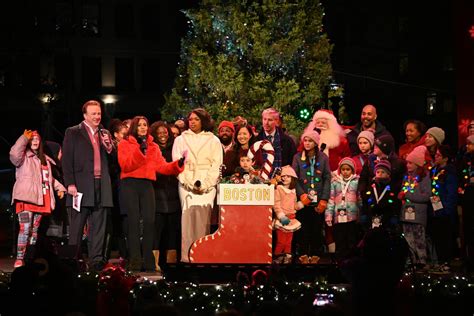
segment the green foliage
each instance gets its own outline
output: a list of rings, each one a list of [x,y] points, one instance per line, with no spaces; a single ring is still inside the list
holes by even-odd
[[[163,119],[172,120],[178,116],[185,115],[192,109],[198,107],[205,107],[216,121],[233,118],[238,115],[244,116],[252,123],[259,123],[262,109],[269,107],[274,107],[282,112],[288,130],[296,132],[301,131],[304,123],[298,120],[298,109],[305,106],[313,111],[323,103],[323,92],[329,81],[332,71],[330,61],[331,45],[322,28],[323,9],[318,0],[283,1],[265,0],[257,2],[242,0],[227,1],[203,0],[198,9],[188,10],[184,12],[189,20],[189,31],[182,41],[181,58],[174,87],[166,97],[166,103],[162,111]]]

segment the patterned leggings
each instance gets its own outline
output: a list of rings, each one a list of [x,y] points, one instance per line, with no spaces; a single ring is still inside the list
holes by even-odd
[[[407,223],[403,223],[402,227],[403,229],[403,233],[408,244],[410,248],[410,252],[413,257],[413,263],[418,264],[426,264],[427,256],[426,247],[426,239],[425,228],[420,224]]]
[[[38,230],[41,222],[42,214],[38,213],[34,213],[29,211],[25,211],[18,213],[20,228],[18,236],[17,251],[17,260],[23,260],[25,255],[27,245],[35,245],[37,240]]]

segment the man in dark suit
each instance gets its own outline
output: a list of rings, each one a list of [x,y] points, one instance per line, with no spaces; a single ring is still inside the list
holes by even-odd
[[[292,138],[285,133],[279,126],[280,120],[280,114],[275,108],[267,108],[262,113],[262,126],[263,130],[258,134],[257,139],[260,140],[268,139],[272,144],[275,151],[275,158],[273,164],[273,168],[280,168],[284,166],[292,164],[293,157],[296,152],[296,146]]]
[[[84,120],[81,124],[66,129],[63,145],[63,154],[62,163],[65,185],[68,191],[66,204],[70,216],[69,245],[77,247],[77,255],[80,255],[81,243],[84,227],[87,222],[89,227],[88,240],[88,256],[91,269],[96,270],[101,270],[104,264],[103,252],[106,223],[107,208],[113,207],[111,183],[108,166],[108,156],[113,150],[111,134],[101,126],[101,105],[97,100],[86,101],[82,108]],[[73,197],[77,196],[78,192],[83,194],[79,212],[73,208]]]

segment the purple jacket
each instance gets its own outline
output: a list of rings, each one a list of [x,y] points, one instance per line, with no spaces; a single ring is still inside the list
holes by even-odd
[[[41,170],[41,161],[31,150],[27,149],[28,140],[26,136],[21,135],[11,149],[10,152],[10,160],[16,168],[16,181],[13,188],[12,197],[12,204],[16,200],[38,205],[43,205],[42,175]],[[50,177],[49,178],[50,187],[57,191],[66,191],[65,187],[60,182],[53,178],[52,174],[51,165],[55,163],[50,157],[46,156],[46,159]],[[50,190],[51,204],[51,209],[55,209],[55,202],[53,190]]]

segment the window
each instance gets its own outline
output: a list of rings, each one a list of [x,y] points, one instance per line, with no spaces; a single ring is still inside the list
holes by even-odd
[[[55,30],[58,34],[65,35],[73,35],[73,14],[72,3],[64,2],[57,3],[55,8],[56,12],[55,23]]]
[[[59,55],[61,56],[56,56],[54,61],[55,67],[55,75],[57,84],[59,89],[65,88],[73,84],[74,76],[73,58],[69,55]]]
[[[81,33],[86,36],[99,36],[100,34],[99,22],[100,12],[99,5],[94,3],[86,3],[82,5],[81,19],[81,23],[80,27],[81,29]]]
[[[132,4],[118,4],[115,9],[115,33],[118,38],[129,38],[134,36],[134,9]]]
[[[85,90],[93,90],[101,88],[102,81],[101,70],[101,57],[82,57],[82,88]]]
[[[160,83],[160,67],[158,59],[144,59],[142,66],[142,87],[144,91],[158,91]]]
[[[117,90],[125,91],[129,91],[134,89],[134,60],[131,58],[115,58],[115,85]]]
[[[159,40],[160,23],[159,22],[159,6],[155,4],[148,4],[143,7],[141,11],[141,33],[143,39],[154,40]]]

